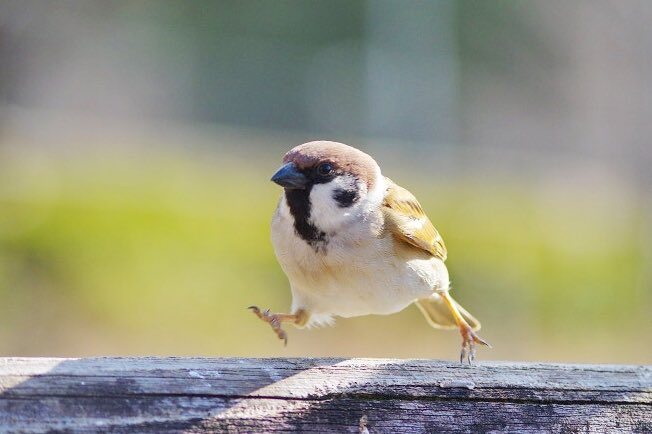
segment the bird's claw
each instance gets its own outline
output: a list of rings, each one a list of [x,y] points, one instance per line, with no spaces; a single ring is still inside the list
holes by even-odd
[[[252,310],[254,314],[258,316],[262,320],[270,324],[274,332],[275,332],[279,339],[283,340],[285,347],[287,344],[287,335],[285,331],[281,328],[281,322],[279,318],[276,314],[271,314],[269,309],[262,311],[256,306],[249,306],[248,309]]]
[[[475,359],[476,351],[475,344],[479,344],[487,346],[491,349],[491,345],[474,332],[471,327],[465,324],[465,325],[460,326],[460,332],[462,336],[462,348],[460,356],[460,363],[467,361],[470,366]]]

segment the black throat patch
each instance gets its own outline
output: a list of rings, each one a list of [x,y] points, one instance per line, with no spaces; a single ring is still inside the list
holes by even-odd
[[[311,188],[305,189],[286,189],[285,194],[286,200],[294,220],[294,228],[297,234],[312,247],[317,251],[324,250],[328,242],[326,233],[320,230],[309,221],[311,209],[310,194]]]

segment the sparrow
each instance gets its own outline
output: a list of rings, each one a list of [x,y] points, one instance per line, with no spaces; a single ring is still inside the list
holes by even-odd
[[[291,313],[272,313],[254,306],[249,307],[259,318],[269,323],[279,338],[287,342],[287,334],[281,327],[283,323],[290,323],[300,328],[333,324],[335,316],[346,318],[371,314],[384,315],[398,312],[415,303],[432,327],[440,329],[459,329],[462,339],[461,362],[475,360],[475,344],[490,345],[475,333],[480,329],[480,323],[451,297],[449,274],[445,265],[447,252],[443,239],[428,218],[415,196],[382,174],[379,166],[371,156],[351,146],[331,141],[313,141],[295,147],[284,155],[282,165],[270,179],[285,189],[273,216],[271,226],[271,239],[276,257],[289,281],[292,297]]]

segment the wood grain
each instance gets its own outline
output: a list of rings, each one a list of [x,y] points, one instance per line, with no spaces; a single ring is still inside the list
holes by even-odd
[[[438,361],[373,359],[103,358],[75,359],[27,358],[0,358],[0,432],[42,433],[47,432],[140,432],[163,433],[175,432],[282,433],[357,433],[366,429],[371,433],[622,433],[652,433],[652,366],[640,366],[480,363],[472,367]],[[360,418],[367,418],[366,428],[361,428]]]

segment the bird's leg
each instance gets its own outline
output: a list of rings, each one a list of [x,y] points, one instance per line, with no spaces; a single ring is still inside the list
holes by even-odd
[[[262,320],[269,323],[272,328],[277,335],[279,339],[284,340],[285,345],[287,345],[287,333],[281,328],[282,322],[291,322],[299,326],[304,325],[308,319],[304,310],[298,310],[295,314],[277,313],[270,313],[269,309],[262,311],[256,306],[252,306],[248,307]]]
[[[442,291],[438,293],[442,297],[448,308],[451,312],[459,328],[463,340],[462,344],[462,348],[460,356],[460,362],[464,363],[465,358],[468,362],[470,366],[475,357],[475,344],[480,344],[491,347],[491,345],[474,332],[470,325],[466,321],[460,313],[451,297],[449,296],[448,291]]]

